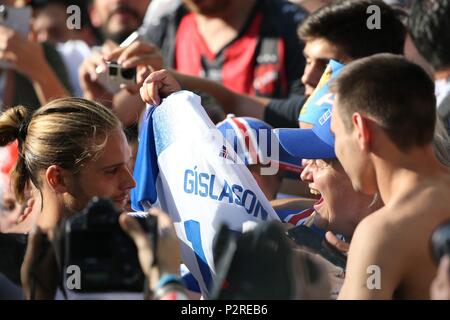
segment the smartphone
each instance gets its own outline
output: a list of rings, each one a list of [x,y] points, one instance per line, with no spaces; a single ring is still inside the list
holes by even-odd
[[[327,242],[324,238],[306,226],[301,225],[290,229],[287,232],[287,236],[296,242],[298,245],[306,247],[312,251],[320,255],[335,265],[345,269],[347,257],[343,253],[339,251],[329,244]]]
[[[4,26],[15,31],[23,37],[28,37],[30,21],[32,14],[32,8],[28,6],[19,8],[17,8],[5,5],[0,5],[0,25]],[[9,62],[3,61],[0,60],[0,68],[8,69],[10,66]]]
[[[13,30],[25,37],[29,34],[29,27],[32,14],[32,8],[29,6],[18,8],[5,5],[0,5],[0,24]]]

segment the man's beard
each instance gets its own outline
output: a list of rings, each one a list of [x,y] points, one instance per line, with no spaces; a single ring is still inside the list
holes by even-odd
[[[100,30],[101,36],[103,41],[110,40],[118,44],[122,43],[131,33],[136,30],[123,30],[113,33],[108,31],[108,27],[114,14],[120,11],[125,12],[129,14],[135,18],[138,23],[138,27],[143,23],[143,18],[138,12],[127,6],[123,5],[111,11],[106,21]]]
[[[103,41],[109,40],[112,41],[117,44],[121,44],[134,30],[130,31],[131,30],[124,30],[119,32],[111,33],[106,30],[103,27],[101,30],[101,34]]]

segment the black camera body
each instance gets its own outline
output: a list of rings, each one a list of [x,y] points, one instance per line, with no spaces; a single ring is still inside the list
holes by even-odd
[[[286,235],[291,239],[297,244],[309,248],[313,252],[318,254],[335,265],[345,270],[346,267],[347,257],[342,253],[335,248],[330,245],[326,240],[308,227],[303,225],[299,225],[288,230]]]
[[[98,198],[94,198],[85,210],[69,218],[64,222],[62,238],[63,244],[63,270],[67,270],[69,266],[74,265],[79,267],[81,275],[80,288],[73,291],[80,292],[143,292],[145,277],[140,266],[136,247],[133,241],[121,228],[119,224],[119,212],[110,200]],[[148,215],[144,217],[135,216],[146,232],[156,236],[156,218]]]

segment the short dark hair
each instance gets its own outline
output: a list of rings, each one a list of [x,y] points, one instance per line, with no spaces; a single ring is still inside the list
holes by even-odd
[[[405,152],[415,146],[423,146],[432,142],[436,118],[436,100],[434,92],[434,82],[424,70],[418,65],[408,61],[403,57],[391,54],[378,54],[369,57],[357,60],[346,66],[336,80],[331,85],[331,91],[336,94],[339,105],[339,113],[348,131],[352,128],[351,115],[355,112],[359,112],[372,118],[382,127],[394,144],[401,150]]]
[[[378,53],[387,52],[397,54],[403,54],[406,29],[401,21],[399,13],[381,0],[342,0],[323,7],[308,17],[301,26],[299,30],[299,36],[304,41],[308,41],[315,38],[323,38],[342,49],[346,55],[353,59],[357,59]],[[376,5],[380,8],[381,18],[381,29],[369,29],[367,26],[367,21],[370,16],[367,12],[367,8],[372,5]]]
[[[450,67],[450,0],[428,1],[430,0],[422,0],[418,1],[414,1],[410,11],[409,26],[411,36],[418,50],[431,65],[437,70],[442,69],[446,67]]]

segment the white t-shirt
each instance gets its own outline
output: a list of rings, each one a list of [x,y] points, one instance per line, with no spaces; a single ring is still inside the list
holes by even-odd
[[[91,55],[92,52],[90,47],[83,41],[79,40],[71,40],[66,42],[57,44],[56,48],[62,57],[67,70],[70,83],[76,97],[83,97],[83,92],[80,85],[79,79],[78,70],[84,59]]]
[[[450,77],[448,78],[435,81],[435,91],[437,102],[437,110],[442,119],[447,130],[450,135]]]

